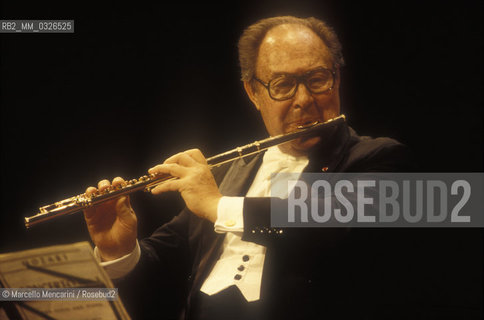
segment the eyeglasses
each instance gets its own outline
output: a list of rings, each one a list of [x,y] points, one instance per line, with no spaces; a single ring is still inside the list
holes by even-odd
[[[332,90],[335,80],[335,72],[331,70],[323,68],[318,68],[299,76],[293,75],[284,75],[278,76],[266,83],[256,77],[253,78],[263,85],[268,91],[270,97],[275,100],[280,101],[286,100],[292,98],[297,91],[299,83],[303,83],[312,94],[320,94]]]

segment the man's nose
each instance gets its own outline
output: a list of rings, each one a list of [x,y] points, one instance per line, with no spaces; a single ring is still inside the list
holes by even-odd
[[[313,96],[304,83],[299,83],[294,96],[294,100],[293,104],[295,108],[300,108],[304,109],[305,108],[313,103]]]

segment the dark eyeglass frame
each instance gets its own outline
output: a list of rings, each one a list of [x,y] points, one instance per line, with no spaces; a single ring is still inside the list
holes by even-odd
[[[296,80],[296,84],[295,88],[291,94],[287,97],[281,98],[274,98],[271,93],[270,87],[272,82],[280,78],[282,76],[278,76],[272,79],[267,83],[264,82],[258,78],[254,76],[253,79],[257,81],[264,86],[267,90],[270,97],[274,100],[278,101],[282,101],[290,99],[295,95],[298,89],[299,83],[303,83],[309,92],[313,94],[320,94],[325,93],[333,89],[336,78],[336,73],[334,70],[321,67],[307,72],[301,75],[281,75],[292,78]],[[310,76],[319,71],[329,71],[332,76],[332,85],[326,90],[319,92],[313,92],[309,86],[307,85],[307,81]]]

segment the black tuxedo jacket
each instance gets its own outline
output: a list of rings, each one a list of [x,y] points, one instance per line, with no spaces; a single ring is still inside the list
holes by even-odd
[[[375,248],[374,243],[379,241],[383,233],[341,228],[298,228],[276,229],[270,227],[270,198],[244,198],[244,227],[243,240],[255,242],[267,247],[261,291],[262,319],[332,319],[373,317],[375,313],[385,312],[385,302],[377,301],[387,296],[384,288],[385,280],[377,277],[379,272],[375,271],[376,257],[387,252],[381,247]],[[215,233],[213,224],[196,216],[186,209],[168,223],[160,227],[148,238],[140,241],[142,252],[139,264],[120,284],[120,294],[134,318],[178,318],[195,319],[200,288],[220,254],[224,235]],[[407,170],[409,159],[405,146],[389,138],[373,138],[359,136],[344,123],[324,137],[320,146],[309,157],[310,161],[305,172],[321,172],[323,167],[328,172],[391,172]],[[229,196],[244,196],[248,190],[262,161],[262,154],[215,169],[214,174],[222,194]],[[141,302],[137,307],[130,306],[135,299]],[[149,310],[155,304],[156,310]]]

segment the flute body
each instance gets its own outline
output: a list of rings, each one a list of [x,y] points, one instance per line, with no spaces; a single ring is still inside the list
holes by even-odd
[[[25,226],[29,228],[40,223],[62,216],[79,212],[89,207],[95,206],[109,200],[141,190],[147,191],[168,180],[177,178],[167,175],[144,175],[137,179],[128,180],[125,185],[114,187],[110,187],[104,190],[88,195],[84,193],[39,208],[39,213],[33,216],[25,217]],[[216,167],[229,162],[264,151],[270,147],[274,146],[305,136],[315,135],[324,133],[324,130],[328,130],[345,122],[345,116],[341,115],[322,123],[317,123],[299,127],[297,131],[260,140],[228,151],[206,159],[209,167]]]

